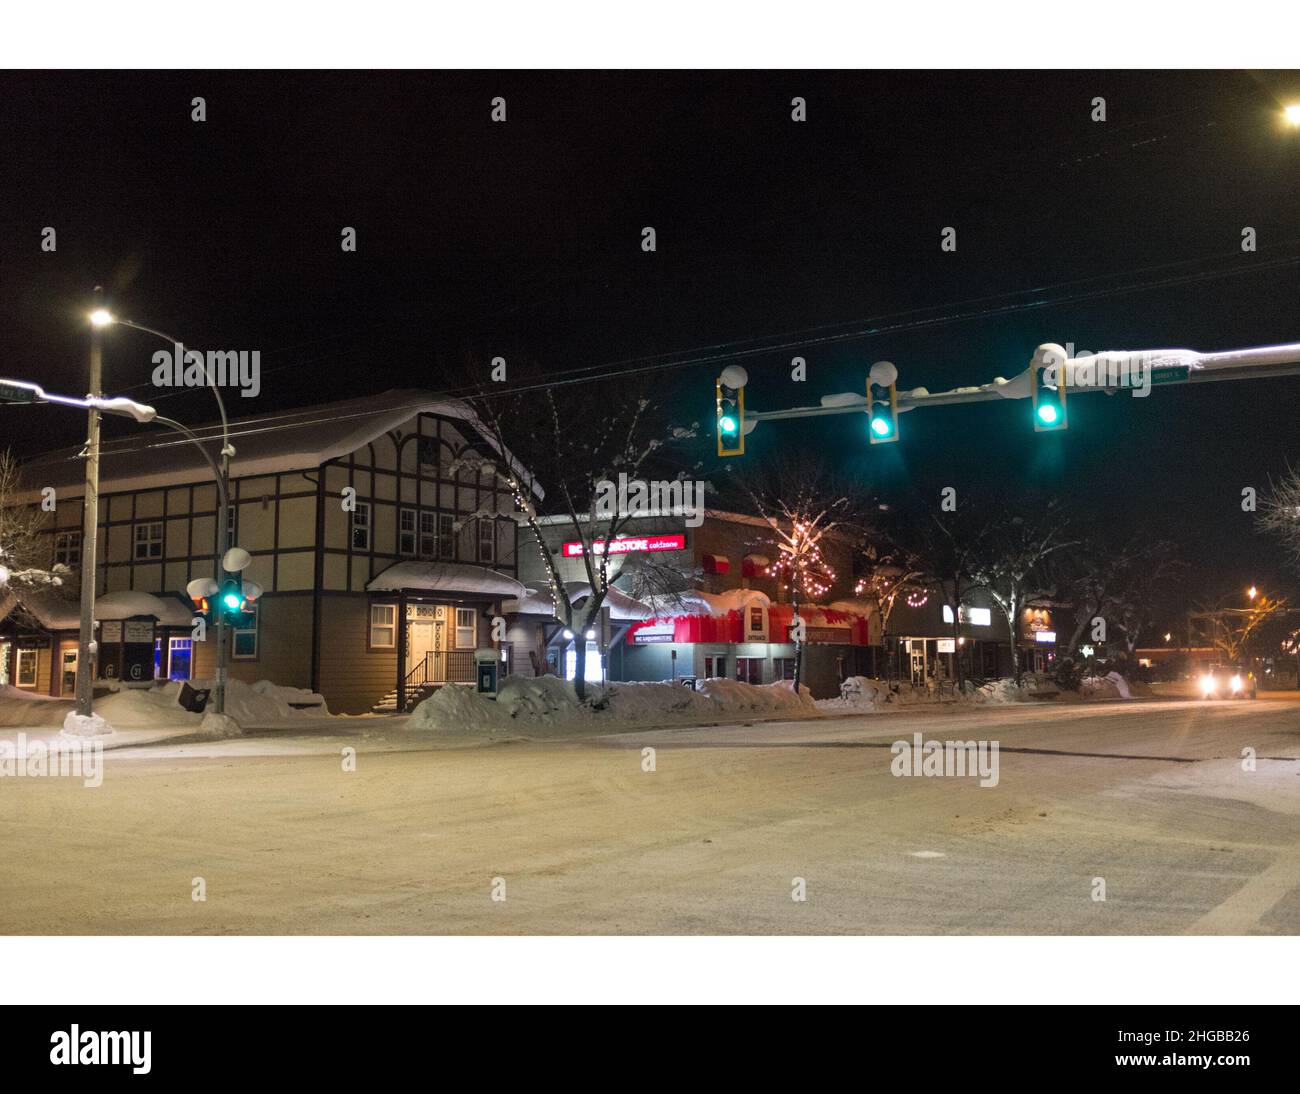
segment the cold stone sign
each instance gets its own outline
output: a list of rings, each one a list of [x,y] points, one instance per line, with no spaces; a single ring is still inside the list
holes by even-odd
[[[611,555],[635,552],[658,552],[683,550],[685,546],[685,536],[681,534],[673,535],[657,535],[634,537],[619,537],[609,542],[607,553]],[[563,557],[567,558],[583,556],[585,548],[581,541],[573,541],[562,544]],[[596,554],[604,553],[605,547],[603,540],[597,540],[592,547]]]

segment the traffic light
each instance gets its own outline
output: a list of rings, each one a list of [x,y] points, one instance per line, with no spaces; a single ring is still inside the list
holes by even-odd
[[[717,452],[720,457],[739,456],[744,454],[744,386],[730,386],[724,382],[724,378],[731,378],[724,373],[716,382],[716,414]]]
[[[250,607],[251,598],[246,595],[240,574],[228,574],[222,583],[215,603],[214,624],[218,614],[228,624],[235,626],[251,626],[255,617]]]
[[[872,366],[867,382],[867,401],[869,441],[871,445],[896,442],[899,436],[896,386],[897,368],[889,362],[878,362]]]
[[[1055,344],[1044,344],[1036,350],[1030,365],[1034,429],[1038,432],[1068,429],[1068,419],[1066,403],[1067,386],[1066,365],[1066,354],[1063,348]]]

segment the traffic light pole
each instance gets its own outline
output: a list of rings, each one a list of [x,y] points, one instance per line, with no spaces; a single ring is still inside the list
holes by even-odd
[[[1151,386],[1259,379],[1300,374],[1300,342],[1282,345],[1209,353],[1183,349],[1132,351],[1113,351],[1065,360],[1064,368],[1073,371],[1091,367],[1104,376],[1109,367],[1140,362],[1151,376]],[[1027,369],[1013,379],[931,393],[922,388],[897,392],[898,413],[918,408],[1031,398],[1031,369]],[[754,422],[855,413],[863,413],[869,406],[865,396],[854,393],[834,397],[830,405],[747,412],[746,419]],[[1071,398],[1087,393],[1132,390],[1132,385],[1112,386],[1067,384]]]

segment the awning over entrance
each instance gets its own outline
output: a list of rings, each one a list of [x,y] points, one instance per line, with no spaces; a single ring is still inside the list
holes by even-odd
[[[520,597],[526,595],[525,586],[513,578],[486,567],[463,563],[409,560],[396,563],[382,572],[368,583],[367,590],[374,592],[416,591],[454,595],[475,595],[495,597]]]

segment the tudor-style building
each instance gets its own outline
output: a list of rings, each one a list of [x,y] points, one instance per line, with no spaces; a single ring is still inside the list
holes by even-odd
[[[230,676],[250,682],[262,679],[321,692],[334,712],[359,713],[393,703],[400,690],[408,701],[445,681],[473,681],[475,649],[493,646],[489,622],[505,600],[525,592],[517,579],[518,530],[512,493],[472,456],[492,451],[483,431],[466,406],[419,391],[391,391],[381,395],[233,420],[230,539],[253,557],[243,576],[263,586],[254,625],[231,635]],[[217,493],[208,465],[193,445],[159,431],[105,441],[101,461],[96,615],[101,649],[96,675],[99,679],[210,678],[215,665],[215,631],[192,643],[185,587],[193,578],[216,576]],[[76,601],[49,594],[0,601],[0,682],[50,695],[70,696],[77,656]],[[41,488],[53,486],[57,503],[46,526],[51,562],[60,561],[79,573],[84,463],[73,449],[31,461],[23,467],[24,503],[38,504]],[[538,655],[530,636],[516,627],[500,649],[501,658],[520,672],[538,669]]]

